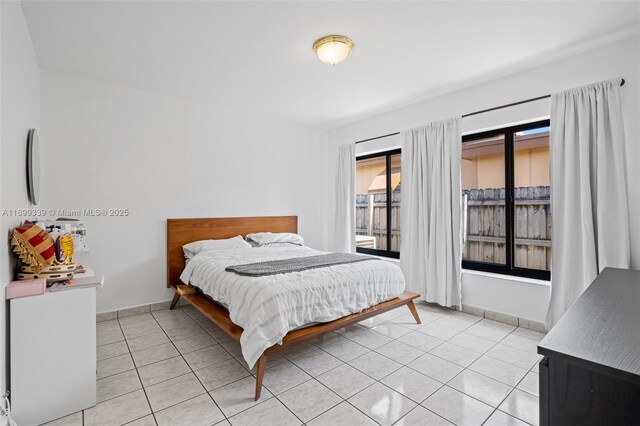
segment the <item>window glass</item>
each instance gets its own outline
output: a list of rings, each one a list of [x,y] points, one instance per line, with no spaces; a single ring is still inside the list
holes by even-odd
[[[463,214],[463,259],[489,263],[506,264],[506,258],[505,171],[505,138],[503,134],[497,136],[469,141],[462,144],[462,158],[461,167]]]
[[[400,238],[401,157],[400,150],[393,150],[363,157],[356,159],[356,249],[359,253],[364,253],[399,258]]]
[[[514,263],[516,267],[545,270],[550,270],[551,262],[551,226],[549,156],[549,127],[541,127],[514,133],[514,194],[515,203],[514,220],[515,242]]]
[[[356,161],[356,247],[386,250],[387,242],[386,201],[387,186],[386,171],[386,156],[376,157]]]
[[[549,120],[514,126],[463,137],[461,160],[463,229],[462,268],[549,280],[551,265],[551,225],[549,159]]]
[[[400,217],[401,189],[401,154],[396,154],[391,156],[391,175],[392,189],[391,212],[391,251],[400,251],[400,237],[401,239],[400,227],[401,215]]]

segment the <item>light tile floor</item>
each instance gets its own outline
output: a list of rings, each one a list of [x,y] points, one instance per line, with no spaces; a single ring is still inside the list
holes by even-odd
[[[225,335],[192,307],[158,311],[97,324],[97,406],[55,421],[51,425],[238,425],[422,425],[538,425],[538,378],[536,346],[543,334],[463,313],[421,303],[418,307],[423,323],[418,326],[403,307],[283,352],[268,359],[261,401],[253,402],[255,376],[242,359],[239,345]]]

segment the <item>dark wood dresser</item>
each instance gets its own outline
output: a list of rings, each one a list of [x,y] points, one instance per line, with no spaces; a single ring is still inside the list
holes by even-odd
[[[640,425],[640,271],[606,268],[538,345],[538,353],[544,356],[540,364],[540,424],[544,426],[569,425]]]

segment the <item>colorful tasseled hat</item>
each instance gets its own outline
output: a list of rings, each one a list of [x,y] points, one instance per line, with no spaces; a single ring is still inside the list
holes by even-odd
[[[13,250],[19,257],[24,264],[31,266],[38,270],[44,267],[51,265],[55,257],[55,243],[52,237],[43,229],[29,221],[25,221],[23,225],[15,228],[12,234],[11,243]]]

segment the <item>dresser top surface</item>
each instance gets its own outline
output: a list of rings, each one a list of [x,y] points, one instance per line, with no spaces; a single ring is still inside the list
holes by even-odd
[[[552,357],[561,358],[567,361],[581,363],[594,370],[630,376],[635,381],[640,380],[640,271],[606,268],[538,345],[538,353]]]

